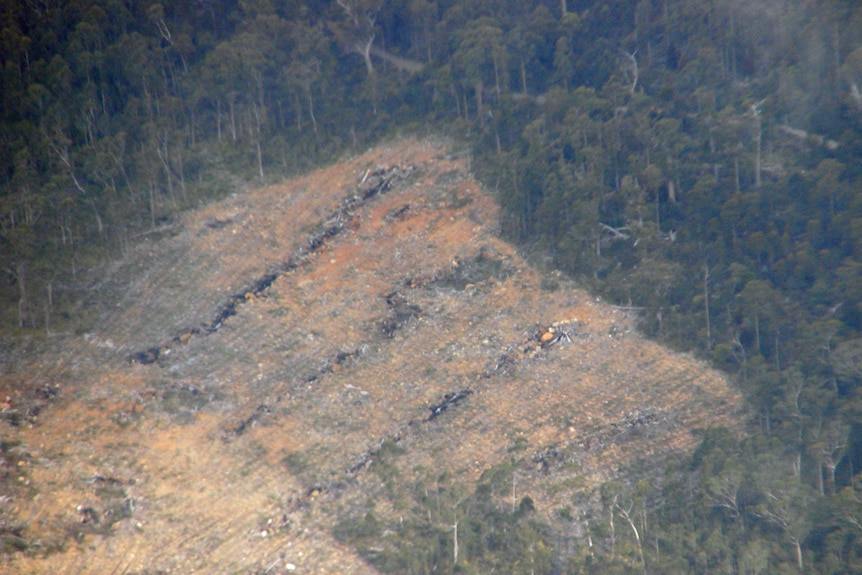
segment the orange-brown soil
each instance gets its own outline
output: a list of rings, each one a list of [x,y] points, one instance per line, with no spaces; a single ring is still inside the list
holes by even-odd
[[[329,534],[336,517],[380,494],[380,478],[368,470],[384,440],[398,443],[405,451],[395,459],[401,482],[442,470],[468,485],[493,466],[519,459],[517,492],[531,497],[546,517],[629,468],[656,469],[669,457],[693,448],[697,429],[712,425],[735,426],[740,400],[724,378],[700,362],[639,338],[626,311],[606,306],[562,277],[545,278],[495,234],[498,212],[492,197],[469,176],[464,159],[440,144],[405,139],[284,183],[243,193],[186,215],[168,237],[142,244],[113,269],[91,302],[103,318],[89,334],[54,338],[44,349],[18,358],[3,369],[0,399],[11,397],[2,426],[4,445],[0,514],[8,541],[26,542],[30,549],[4,555],[5,569],[13,573],[368,573],[374,570]]]

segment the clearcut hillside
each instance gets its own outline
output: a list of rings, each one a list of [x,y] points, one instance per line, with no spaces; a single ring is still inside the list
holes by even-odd
[[[392,482],[403,485],[443,475],[466,486],[503,465],[514,466],[517,482],[493,495],[502,507],[529,495],[539,517],[550,518],[577,499],[585,509],[596,501],[596,490],[605,480],[628,481],[660,472],[669,457],[690,451],[698,441],[697,431],[713,425],[736,427],[742,401],[723,376],[691,357],[669,351],[635,333],[631,311],[605,305],[559,274],[540,272],[498,236],[499,211],[493,197],[470,176],[468,157],[440,143],[401,139],[284,183],[246,191],[186,215],[139,245],[94,285],[88,312],[98,319],[88,333],[60,335],[12,355],[0,369],[3,453],[0,475],[0,531],[5,541],[4,569],[11,573],[124,574],[185,573],[375,573],[359,552],[336,537],[333,530],[344,517],[376,500],[375,514],[386,522],[410,512],[387,499]],[[572,521],[571,535],[583,527]]]

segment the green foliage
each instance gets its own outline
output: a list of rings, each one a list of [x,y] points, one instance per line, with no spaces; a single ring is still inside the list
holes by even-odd
[[[387,522],[379,520],[366,510],[358,510],[342,519],[335,532],[342,541],[354,545],[373,566],[385,573],[421,572],[468,573],[494,572],[519,573],[530,570],[535,573],[552,573],[555,546],[549,528],[534,520],[534,502],[528,497],[523,497],[514,512],[506,499],[507,489],[503,485],[503,500],[495,484],[504,476],[503,483],[511,484],[512,466],[503,466],[489,474],[488,480],[483,479],[473,493],[444,476],[422,479],[410,488],[410,508],[396,520]]]
[[[0,315],[13,334],[76,330],[85,327],[81,274],[126,251],[143,232],[157,230],[183,210],[228,195],[239,182],[271,182],[412,126],[465,138],[474,146],[473,169],[499,196],[503,234],[546,251],[555,265],[615,302],[641,309],[641,330],[668,344],[701,354],[735,377],[753,413],[751,437],[738,441],[721,432],[709,432],[688,466],[672,470],[647,508],[623,485],[605,497],[605,513],[593,523],[596,537],[606,539],[613,519],[619,546],[597,542],[571,572],[695,572],[722,571],[752,573],[798,569],[800,552],[807,571],[859,572],[858,472],[862,467],[861,353],[862,329],[862,96],[862,10],[853,2],[655,2],[628,0],[561,2],[385,1],[367,24],[349,20],[340,4],[329,2],[164,2],[147,6],[110,0],[40,3],[12,0],[0,8]],[[436,479],[430,519],[418,512],[391,545],[367,545],[369,559],[385,571],[416,572],[446,565],[450,572],[540,570],[550,544],[528,514],[498,515],[483,493],[502,493],[497,470],[453,514],[460,490]],[[385,444],[373,466],[391,497],[428,507],[427,497],[400,493],[395,451]],[[633,554],[634,527],[620,514],[648,508],[655,520],[640,523],[641,552]],[[355,527],[364,546],[384,519],[363,516]],[[464,540],[458,565],[453,563],[450,527],[457,521]],[[490,258],[475,273],[501,274]],[[510,447],[515,453],[526,447],[517,437]],[[361,52],[368,37],[378,52]]]

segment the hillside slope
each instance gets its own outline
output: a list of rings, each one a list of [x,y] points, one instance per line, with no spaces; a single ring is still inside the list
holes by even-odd
[[[0,397],[9,396],[3,422],[2,526],[7,548],[29,546],[29,552],[5,555],[7,566],[17,573],[371,573],[374,569],[330,534],[338,518],[383,491],[381,475],[369,472],[384,443],[401,447],[394,461],[400,481],[443,471],[469,484],[493,467],[519,458],[517,493],[530,496],[545,517],[627,470],[657,468],[669,456],[691,449],[698,438],[691,431],[715,424],[734,426],[741,402],[726,380],[691,357],[672,353],[636,335],[625,312],[599,303],[561,277],[543,277],[495,234],[498,213],[492,197],[470,177],[465,160],[438,143],[398,141],[294,180],[235,196],[195,212],[118,263],[107,281],[94,291],[90,309],[102,319],[91,333],[54,339],[47,350],[16,359],[3,368]]]

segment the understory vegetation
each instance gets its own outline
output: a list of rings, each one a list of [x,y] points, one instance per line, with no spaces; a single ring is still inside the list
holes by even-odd
[[[605,484],[595,514],[582,517],[568,508],[555,510],[552,523],[540,522],[529,498],[506,499],[517,465],[488,474],[472,492],[430,472],[422,483],[381,492],[402,515],[393,525],[375,513],[375,502],[344,518],[336,532],[383,572],[686,573],[862,573],[862,93],[862,8],[850,0],[517,0],[163,0],[11,0],[0,6],[0,321],[3,345],[87,328],[85,301],[96,271],[136,244],[165,231],[182,211],[234,192],[241,185],[273,182],[396,134],[443,134],[472,146],[471,169],[500,198],[503,234],[611,301],[638,314],[641,331],[672,347],[697,353],[734,378],[751,408],[746,437],[709,429],[691,458],[673,463],[661,481]]]

